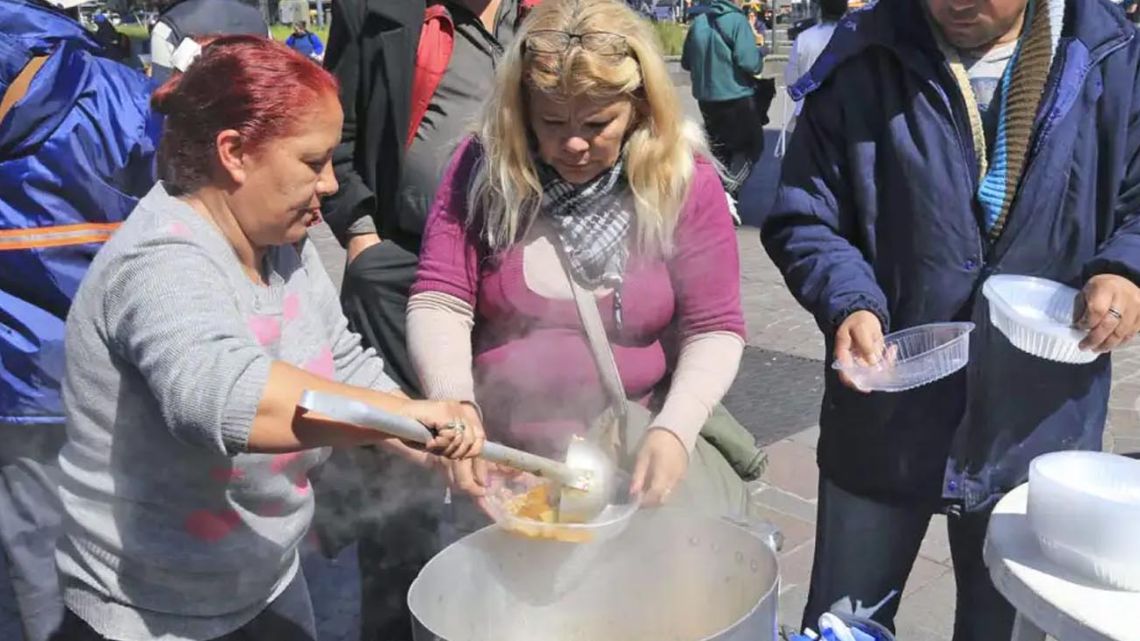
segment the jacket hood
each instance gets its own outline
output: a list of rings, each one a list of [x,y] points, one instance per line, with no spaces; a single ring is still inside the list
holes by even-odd
[[[870,48],[887,48],[902,60],[913,60],[917,56],[941,56],[933,33],[920,3],[913,0],[876,0],[849,14],[840,22],[828,46],[808,73],[787,90],[794,100],[800,100],[823,85],[839,66]],[[1107,0],[1065,0],[1065,23],[1061,38],[1081,42],[1094,61],[1104,52],[1135,37],[1136,28]]]
[[[28,0],[0,0],[0,94],[6,91],[13,80],[24,68],[33,56],[48,55],[66,42],[97,55],[105,55],[104,46],[76,21],[50,7],[39,2]]]
[[[103,46],[81,25],[77,21],[47,5],[33,0],[0,0],[0,33],[19,41],[27,48],[41,51],[47,50],[62,41],[73,41],[97,55],[102,55]]]
[[[74,43],[64,41],[49,58],[37,74],[27,93],[20,103],[28,107],[11,110],[0,125],[0,156],[17,156],[28,152],[47,139],[59,124],[65,119],[84,90],[85,79],[91,72],[85,59]]]
[[[706,14],[712,17],[717,17],[735,12],[743,14],[743,10],[729,0],[713,0],[709,2],[694,6],[690,11],[690,16],[696,16]]]

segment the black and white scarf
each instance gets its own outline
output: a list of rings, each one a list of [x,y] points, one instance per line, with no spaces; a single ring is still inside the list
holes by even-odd
[[[539,172],[543,185],[541,213],[553,223],[562,250],[576,279],[586,288],[594,288],[604,284],[615,288],[619,287],[629,253],[627,244],[632,218],[628,205],[628,184],[625,177],[623,163],[620,159],[612,168],[586,183],[577,186],[562,179],[554,169],[540,162]]]

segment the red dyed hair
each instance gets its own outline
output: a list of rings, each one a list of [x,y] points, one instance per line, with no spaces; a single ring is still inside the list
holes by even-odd
[[[327,97],[338,97],[338,83],[331,74],[304,56],[281,44],[266,38],[246,35],[201,38],[202,54],[184,73],[177,73],[156,91],[151,99],[153,108],[166,116],[158,154],[159,176],[174,195],[193,191],[208,183],[215,154],[215,139],[222,130],[233,129],[241,134],[245,148],[255,151],[275,139],[288,136],[297,131],[311,108]]]

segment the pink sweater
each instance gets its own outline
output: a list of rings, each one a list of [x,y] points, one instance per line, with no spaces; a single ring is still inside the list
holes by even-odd
[[[582,433],[591,419],[603,410],[607,401],[573,301],[545,298],[531,291],[524,277],[522,248],[518,245],[495,257],[465,228],[467,187],[481,148],[476,141],[462,144],[442,182],[426,227],[418,278],[411,294],[437,292],[453,296],[475,309],[473,345],[476,398],[482,408],[489,436],[540,452],[558,453],[571,435]],[[613,323],[612,295],[598,299],[627,396],[649,402],[669,378],[681,341],[703,334],[729,332],[743,337],[745,329],[740,299],[739,262],[736,239],[721,183],[712,165],[700,159],[675,234],[676,251],[667,258],[634,254],[626,269],[623,299],[624,328],[619,332]]]

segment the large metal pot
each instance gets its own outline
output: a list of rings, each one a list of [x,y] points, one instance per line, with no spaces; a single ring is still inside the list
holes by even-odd
[[[443,551],[427,564],[413,584],[408,597],[413,619],[415,641],[763,641],[775,639],[779,571],[775,555],[762,538],[728,521],[672,510],[641,510],[620,538],[604,543],[579,545],[521,539],[493,527],[471,534]]]

